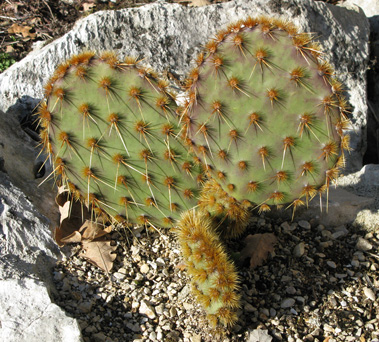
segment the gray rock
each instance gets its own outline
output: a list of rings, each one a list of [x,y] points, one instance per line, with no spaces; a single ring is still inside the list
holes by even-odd
[[[0,340],[10,342],[36,342],[43,341],[56,342],[69,341],[71,342],[82,341],[79,325],[75,319],[67,316],[61,308],[51,302],[48,292],[44,283],[30,278],[27,278],[18,280],[14,279],[0,280],[0,319],[1,323],[0,330]]]
[[[281,308],[283,308],[283,309],[292,307],[295,303],[296,302],[295,299],[291,298],[285,298],[281,303]]]
[[[305,243],[303,242],[301,242],[295,246],[293,251],[293,255],[296,257],[300,257],[304,255],[305,251]]]
[[[351,9],[308,0],[288,0],[284,2],[275,0],[237,0],[229,2],[201,7],[187,7],[176,4],[168,4],[160,1],[138,8],[131,8],[115,11],[98,12],[78,21],[72,30],[61,38],[32,53],[0,75],[0,109],[5,111],[23,97],[28,96],[33,99],[41,99],[43,92],[43,85],[59,63],[83,49],[100,50],[116,50],[122,58],[128,55],[141,56],[158,71],[169,70],[182,77],[191,67],[191,62],[205,42],[220,28],[233,21],[252,15],[266,14],[290,19],[304,31],[313,32],[320,42],[321,46],[325,51],[325,56],[335,68],[348,91],[348,98],[353,108],[353,128],[350,132],[353,151],[349,160],[349,169],[358,170],[362,165],[362,159],[366,144],[365,136],[367,107],[366,98],[366,81],[365,76],[368,54],[368,42],[369,26],[366,16],[356,7]]]
[[[367,240],[361,237],[359,237],[357,242],[356,247],[359,250],[364,251],[368,251],[372,249],[373,247],[371,243]]]
[[[0,171],[0,304],[0,341],[28,341],[82,341],[79,326],[75,320],[66,316],[65,312],[51,301],[48,293],[54,291],[52,267],[61,253],[52,238],[48,219],[40,214],[24,193],[13,184],[7,174]]]

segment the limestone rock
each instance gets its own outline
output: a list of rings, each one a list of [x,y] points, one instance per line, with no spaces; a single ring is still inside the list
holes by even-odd
[[[33,99],[41,99],[43,91],[43,85],[52,73],[57,64],[83,49],[100,50],[116,50],[121,58],[127,55],[144,56],[145,61],[159,71],[169,71],[174,75],[183,76],[191,67],[191,62],[205,42],[221,28],[230,22],[252,15],[266,14],[290,19],[303,30],[314,33],[326,52],[325,58],[329,59],[347,88],[349,100],[353,107],[353,128],[351,136],[353,150],[349,169],[359,170],[366,144],[365,136],[367,107],[366,98],[366,81],[365,76],[368,54],[368,41],[369,27],[368,22],[362,11],[348,9],[310,0],[236,0],[219,4],[200,7],[187,7],[177,4],[170,4],[160,1],[137,8],[131,8],[115,11],[98,12],[78,21],[70,32],[39,50],[35,51],[0,75],[0,109],[6,111],[23,96],[28,96]]]
[[[38,342],[42,341],[57,342],[77,342],[82,341],[79,326],[75,319],[67,316],[62,309],[52,303],[44,283],[29,278],[21,280],[12,279],[4,280],[0,280],[0,319],[1,323],[0,330],[0,340],[10,342]]]
[[[42,155],[37,158],[39,148],[36,147],[38,143],[25,133],[15,115],[6,115],[0,111],[0,171],[6,172],[12,183],[22,190],[23,194],[18,194],[19,197],[23,198],[25,194],[40,213],[47,217],[53,222],[58,222],[57,210],[52,209],[56,207],[54,199],[56,193],[52,181],[43,183],[41,187],[40,184],[43,176],[47,176],[47,167],[41,168],[46,157]]]
[[[63,310],[53,304],[49,296],[49,292],[53,293],[55,289],[52,279],[52,267],[60,255],[60,251],[53,240],[48,219],[40,214],[33,205],[26,197],[24,193],[11,182],[7,174],[0,171],[0,304],[0,340],[10,342],[55,341],[81,341],[80,330],[75,320],[66,316]]]

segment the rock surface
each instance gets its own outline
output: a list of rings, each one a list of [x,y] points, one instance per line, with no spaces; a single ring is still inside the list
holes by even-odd
[[[76,320],[67,316],[60,307],[52,303],[44,283],[30,278],[24,279],[14,279],[0,280],[0,317],[1,324],[0,333],[0,340],[10,342],[37,342],[41,341],[58,342],[73,342],[82,340],[80,330]]]
[[[191,8],[176,4],[168,4],[161,1],[138,8],[132,8],[116,11],[98,12],[78,21],[73,29],[63,37],[32,53],[0,75],[0,109],[5,112],[23,96],[28,96],[34,99],[41,99],[43,91],[43,85],[52,73],[57,64],[83,49],[100,50],[116,50],[121,58],[127,55],[141,56],[158,71],[169,70],[172,74],[182,76],[191,68],[191,62],[205,42],[222,27],[232,21],[243,18],[248,14],[256,15],[265,14],[290,19],[304,31],[313,32],[326,52],[326,57],[336,69],[338,74],[347,87],[349,100],[353,107],[353,128],[351,136],[353,150],[349,168],[357,170],[361,167],[366,144],[365,134],[367,105],[366,100],[366,83],[365,76],[368,54],[368,46],[369,24],[362,11],[356,6],[349,9],[309,0],[288,0],[284,1],[270,0],[237,0],[209,6]]]
[[[76,321],[66,315],[64,311],[51,301],[48,291],[55,292],[55,287],[52,280],[52,269],[60,253],[52,237],[48,219],[40,214],[22,191],[12,184],[8,176],[0,170],[0,307],[0,340],[10,342],[55,341],[63,341],[72,342],[81,341],[80,331]]]

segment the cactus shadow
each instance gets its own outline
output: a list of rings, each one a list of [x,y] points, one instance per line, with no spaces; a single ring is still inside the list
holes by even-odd
[[[278,239],[275,251],[262,265],[252,270],[245,264],[240,266],[242,302],[239,322],[235,329],[236,334],[249,337],[250,332],[256,329],[268,330],[268,334],[276,341],[302,340],[309,341],[337,339],[343,334],[349,336],[371,340],[378,337],[374,326],[368,323],[376,317],[373,311],[374,302],[364,295],[364,288],[369,288],[375,293],[378,289],[377,273],[378,267],[378,234],[369,233],[360,226],[343,225],[336,228],[320,225],[313,221],[308,228],[304,222],[293,222],[262,216],[254,218],[246,234],[274,233]],[[241,250],[244,244],[233,242],[230,250]],[[362,250],[365,243],[372,246],[370,250]],[[242,336],[240,341],[245,341]]]

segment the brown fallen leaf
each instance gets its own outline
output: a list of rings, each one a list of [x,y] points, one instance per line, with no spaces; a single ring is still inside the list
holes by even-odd
[[[107,234],[111,232],[112,228],[112,226],[103,227],[103,226],[96,222],[91,221],[87,219],[79,229],[79,231],[83,240],[94,240]]]
[[[92,241],[84,240],[82,243],[82,249],[79,254],[79,256],[84,258],[96,266],[107,272],[111,270],[113,266],[113,262],[117,255],[114,253],[118,246],[111,246],[111,241]]]
[[[64,186],[58,187],[58,192],[55,200],[58,205],[59,210],[60,214],[60,226],[55,228],[54,233],[54,238],[60,248],[67,243],[72,243],[79,242],[82,240],[77,241],[78,235],[76,234],[79,230],[83,223],[83,221],[90,218],[90,214],[88,210],[82,205],[76,201],[72,201],[68,189]]]
[[[30,26],[26,26],[15,24],[13,24],[10,28],[9,26],[8,33],[11,34],[20,34],[24,37],[22,38],[32,38],[32,39],[36,37],[36,33],[34,32],[29,32],[34,28]]]
[[[277,239],[275,235],[271,233],[260,234],[248,235],[244,241],[246,245],[241,252],[241,261],[245,260],[246,258],[250,258],[250,268],[253,269],[263,264],[263,263],[268,257],[268,256],[274,252],[274,247],[277,242]]]
[[[78,231],[74,231],[73,233],[67,236],[63,237],[60,238],[60,241],[63,245],[69,243],[80,243],[82,240],[82,236]]]

